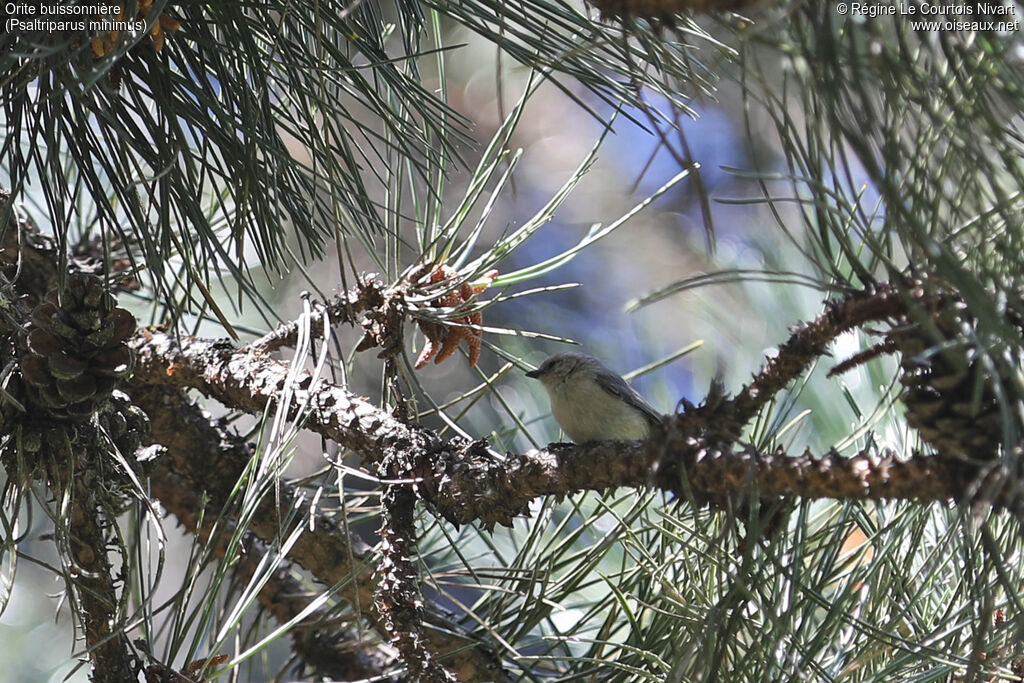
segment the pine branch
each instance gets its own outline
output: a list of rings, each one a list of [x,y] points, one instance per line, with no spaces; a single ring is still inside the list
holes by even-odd
[[[761,494],[845,498],[900,498],[934,500],[962,497],[967,485],[943,466],[924,467],[918,462],[851,460],[853,469],[840,468],[839,456],[788,458],[782,453],[758,454],[737,443],[744,426],[780,391],[826,352],[827,345],[843,332],[872,321],[886,320],[907,313],[906,303],[895,288],[885,285],[828,304],[826,312],[813,322],[796,326],[789,340],[735,399],[719,400],[668,420],[664,434],[653,436],[645,447],[588,444],[574,449],[494,457],[485,444],[442,440],[427,430],[406,425],[343,388],[326,384],[312,388],[310,375],[299,375],[296,404],[312,407],[307,415],[292,414],[293,419],[305,418],[304,426],[359,453],[369,466],[396,452],[415,454],[408,475],[418,477],[426,501],[449,521],[509,524],[534,496],[653,484],[667,491],[679,491],[679,462],[691,483],[704,482],[695,494],[710,496],[739,493],[738,482],[757,483]],[[137,342],[138,360],[136,381],[193,387],[233,408],[256,413],[275,405],[288,371],[286,365],[246,348],[237,349],[228,343],[158,334]],[[901,486],[926,471],[936,479],[933,487]],[[1014,497],[1008,492],[995,500],[1011,505]],[[729,478],[709,477],[706,472],[730,472]],[[957,454],[938,454],[934,457],[956,460]],[[875,490],[864,490],[864,483],[875,482]]]
[[[458,679],[439,662],[423,631],[423,600],[419,590],[420,580],[414,564],[416,560],[416,531],[414,519],[416,496],[407,485],[388,485],[382,497],[381,546],[381,560],[376,571],[377,589],[375,605],[393,645],[400,651],[411,679],[428,683],[455,683]]]
[[[341,293],[326,305],[314,301],[313,306],[317,314],[306,321],[293,321],[285,323],[250,344],[249,348],[254,352],[269,354],[281,348],[293,346],[297,341],[300,329],[304,325],[309,327],[309,335],[316,337],[323,336],[323,313],[326,312],[332,324],[355,323],[358,315],[364,311],[378,309],[384,305],[386,297],[390,295],[378,277],[374,275],[360,276],[358,285],[352,289]]]
[[[408,475],[421,481],[418,487],[427,502],[449,521],[508,524],[537,495],[566,495],[576,491],[653,485],[668,491],[679,491],[680,482],[666,463],[684,462],[687,476],[696,493],[709,496],[742,492],[755,483],[761,495],[789,495],[811,497],[936,500],[961,498],[968,482],[958,481],[947,466],[886,458],[875,461],[864,453],[859,459],[837,456],[793,458],[783,453],[759,454],[737,444],[742,418],[752,406],[770,398],[749,387],[734,401],[725,400],[699,413],[684,413],[667,421],[665,433],[653,435],[646,444],[600,443],[497,457],[481,442],[443,441],[425,429],[409,427],[339,386],[308,387],[297,390],[298,403],[313,405],[304,426],[356,451],[371,465],[395,450],[415,456]],[[258,412],[275,403],[288,369],[282,363],[217,342],[158,334],[136,345],[139,355],[137,381],[176,382],[201,390],[236,409]],[[840,329],[832,313],[795,333],[796,341],[783,347],[779,357],[770,361],[751,387],[781,389],[798,358],[808,362],[813,354],[802,341],[809,334],[817,340]],[[886,295],[871,305],[850,304],[858,319],[872,319],[894,302]],[[1011,504],[1015,497],[1009,492],[995,500],[1000,504]],[[926,487],[918,477],[926,474],[934,480]],[[714,438],[707,438],[708,425],[714,425]],[[924,460],[941,460],[942,453]]]
[[[658,27],[663,22],[670,26],[674,25],[674,15],[686,11],[698,13],[719,13],[747,9],[758,3],[753,0],[589,0],[590,4],[598,8],[603,18],[614,18],[629,24],[636,18],[648,20]]]
[[[120,601],[113,567],[108,556],[109,525],[113,523],[104,510],[101,490],[96,483],[102,478],[96,468],[96,444],[92,443],[76,456],[66,452],[51,462],[50,480],[55,484],[54,493],[57,500],[61,499],[66,488],[70,487],[70,505],[67,564],[70,571],[69,589],[73,594],[85,637],[85,642],[93,668],[91,680],[97,683],[120,683],[136,679],[139,664],[123,630],[123,619],[119,609]],[[73,462],[74,472],[64,471],[59,465]]]
[[[446,439],[426,428],[406,424],[342,386],[317,381],[307,372],[291,373],[287,363],[268,357],[267,350],[293,341],[303,319],[252,345],[238,348],[229,342],[143,331],[133,339],[137,367],[128,389],[153,418],[154,441],[166,445],[170,453],[154,481],[165,487],[154,492],[199,535],[199,502],[179,500],[187,488],[167,488],[176,476],[194,490],[209,489],[220,512],[253,454],[242,440],[220,428],[183,396],[182,389],[197,389],[233,410],[257,415],[276,408],[285,388],[293,395],[287,418],[361,455],[365,465],[384,475],[388,488],[383,533],[388,555],[380,570],[390,578],[381,582],[374,622],[380,633],[390,633],[414,675],[445,681],[453,672],[468,681],[484,670],[490,678],[500,677],[489,657],[467,646],[471,641],[448,643],[423,625],[424,618],[416,591],[412,514],[416,496],[452,523],[510,524],[535,497],[623,487],[653,487],[700,502],[740,495],[846,499],[967,500],[986,488],[985,501],[1017,510],[1020,489],[995,462],[983,470],[959,468],[954,454],[916,455],[906,460],[863,453],[848,458],[837,454],[791,456],[780,450],[764,454],[739,441],[745,427],[772,398],[822,356],[836,335],[869,322],[907,317],[907,302],[894,287],[883,286],[830,303],[817,320],[797,327],[778,353],[733,400],[713,389],[705,403],[665,419],[659,429],[644,443],[599,442],[574,446],[554,445],[543,451],[498,455],[483,441]],[[364,282],[361,289],[339,296],[333,308],[341,319],[367,327],[369,338],[386,349],[401,337],[402,287],[381,290]],[[357,561],[366,549],[334,528],[328,518],[318,517],[319,533],[309,533],[310,547],[297,543],[292,557],[327,584],[361,574]],[[279,521],[295,499],[295,493],[283,485],[280,507],[266,499],[250,524],[253,532],[270,540],[279,533]],[[346,597],[368,606],[367,581],[357,581]],[[439,653],[462,650],[444,660],[447,671],[438,664]],[[21,250],[32,250],[30,241],[22,240]],[[380,314],[383,301],[392,313]]]
[[[895,289],[884,284],[875,291],[866,291],[826,304],[826,311],[811,323],[796,325],[791,328],[791,336],[780,348],[777,356],[770,358],[752,382],[741,389],[734,401],[734,420],[739,427],[747,423],[787,385],[805,372],[813,362],[825,355],[827,345],[832,342],[841,334],[869,322],[884,320],[906,311],[906,305]]]
[[[254,453],[240,437],[218,426],[181,392],[180,388],[201,379],[190,372],[202,367],[211,372],[208,387],[236,394],[241,389],[230,381],[221,383],[216,376],[237,378],[249,372],[234,361],[248,365],[254,380],[271,382],[263,388],[241,387],[251,400],[244,403],[256,412],[262,412],[261,395],[274,396],[273,387],[280,387],[288,371],[283,365],[266,359],[267,345],[258,345],[236,358],[227,342],[194,343],[192,339],[170,363],[146,363],[139,377],[158,378],[154,384],[132,381],[131,391],[152,418],[153,441],[167,448],[167,455],[153,471],[155,494],[194,534],[209,533],[210,525],[198,526],[204,510],[195,492],[206,491],[210,494],[209,519],[218,519]],[[368,580],[351,580],[365,572],[366,547],[359,539],[350,538],[328,517],[317,515],[315,530],[301,534],[292,549],[292,557],[328,585],[343,583],[342,593],[354,606],[373,604]],[[425,453],[431,436],[424,430],[411,429],[337,387],[337,393],[322,395],[325,408],[318,413],[335,417],[335,440],[370,453],[402,452]],[[49,260],[50,243],[37,238],[33,227],[19,220],[7,234],[15,258],[9,262],[12,296],[31,296],[19,293],[26,284],[47,285],[56,280],[56,259]],[[493,659],[478,647],[479,643],[450,633],[426,632],[424,644],[437,653],[452,652],[448,663],[468,681],[481,676],[494,680],[504,680]],[[280,507],[267,499],[259,503],[248,529],[268,541],[278,537],[280,522],[298,499],[288,485],[281,485]],[[179,349],[172,338],[143,331],[135,341],[153,351],[148,342]],[[296,325],[282,327],[270,346],[286,343],[297,330]],[[377,282],[368,277],[363,288],[372,303],[378,300]],[[339,299],[336,310],[357,310],[358,299]],[[219,372],[206,363],[217,358],[231,365]],[[381,633],[387,631],[372,613],[367,615]],[[342,418],[349,421],[347,428],[340,428]],[[301,376],[298,384],[308,382],[308,375]],[[335,663],[341,669],[351,663]],[[14,332],[21,326],[14,320]]]
[[[194,388],[234,409],[257,414],[276,406],[278,394],[285,388],[289,371],[287,365],[264,355],[261,350],[239,349],[226,340],[209,340],[148,332],[133,342],[137,357],[135,381],[147,384]],[[428,453],[436,450],[443,443],[427,430],[407,426],[366,400],[341,387],[325,383],[313,387],[311,374],[304,372],[299,374],[293,391],[295,398],[289,419],[303,419],[303,426],[335,441],[340,445],[357,452],[369,463],[381,460],[391,450]],[[301,416],[299,406],[306,406]]]
[[[595,442],[581,445],[552,444],[547,448],[486,463],[478,458],[470,463],[462,456],[445,454],[431,472],[417,471],[422,480],[417,487],[434,510],[453,523],[481,523],[486,529],[496,524],[509,524],[516,514],[525,514],[529,502],[544,495],[564,496],[583,491],[605,491],[621,487],[640,488],[650,486],[679,495],[681,482],[651,458],[652,451],[664,461],[697,457],[685,471],[688,487],[698,499],[747,494],[754,490],[761,496],[887,500],[912,500],[920,502],[955,501],[965,499],[973,482],[941,457],[917,454],[906,460],[893,455],[880,457],[863,451],[851,457],[832,452],[818,457],[808,451],[796,457],[782,450],[762,454],[748,447],[725,453],[705,448],[703,443],[676,429],[670,418],[666,436],[654,435],[647,443]],[[1016,508],[1020,503],[1021,487],[1005,490],[993,501],[996,505]],[[691,441],[694,445],[681,451],[667,448],[665,444]]]

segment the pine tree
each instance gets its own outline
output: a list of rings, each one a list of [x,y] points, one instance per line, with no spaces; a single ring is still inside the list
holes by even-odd
[[[1010,680],[1024,673],[1021,551],[1024,292],[1021,32],[1015,6],[838,3],[473,1],[264,3],[139,0],[129,3],[9,3],[0,42],[0,460],[4,475],[1,611],[43,571],[61,580],[76,636],[66,644],[95,681],[314,680]],[[682,356],[710,386],[695,397],[664,381],[675,407],[647,441],[542,445],[544,401],[516,376],[580,332],[614,347],[615,331],[550,313],[579,272],[591,317],[630,298],[630,310],[659,320],[642,343],[666,355],[637,372],[660,377]],[[614,138],[643,134],[657,154],[636,185],[655,184],[575,239],[556,221],[602,166],[630,166]],[[595,125],[595,140],[569,121],[567,135],[589,147],[568,177],[552,179],[518,149],[539,132],[528,117],[557,94]],[[737,196],[716,190],[697,143],[714,108],[735,113],[744,164],[726,171]],[[495,56],[495,125],[470,118],[459,77],[486,47]],[[661,228],[665,254],[643,254],[641,220],[666,226],[675,212],[695,217],[700,236]],[[676,280],[641,293],[629,275],[685,250],[694,262],[670,264]],[[541,186],[546,200],[525,220],[504,207]],[[724,255],[724,243],[757,253],[759,268]],[[696,329],[721,332],[699,350]],[[582,257],[604,267],[574,272]],[[760,222],[729,224],[743,210]]]

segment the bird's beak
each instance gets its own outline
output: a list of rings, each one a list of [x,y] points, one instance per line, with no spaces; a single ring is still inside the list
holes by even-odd
[[[542,374],[539,369],[529,371],[525,373],[525,376],[531,378],[539,378]]]

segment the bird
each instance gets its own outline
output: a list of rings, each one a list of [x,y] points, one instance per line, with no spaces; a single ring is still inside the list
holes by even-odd
[[[599,440],[641,440],[647,437],[652,426],[660,423],[662,416],[621,377],[591,355],[578,352],[564,352],[549,357],[536,369],[525,373],[527,377],[539,380],[548,394],[554,417],[564,433],[576,444]]]

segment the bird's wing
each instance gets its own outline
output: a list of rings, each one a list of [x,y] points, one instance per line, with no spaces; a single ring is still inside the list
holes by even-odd
[[[606,391],[631,406],[642,412],[651,425],[660,424],[662,417],[639,393],[623,381],[614,382],[598,374],[596,380],[599,386]]]

